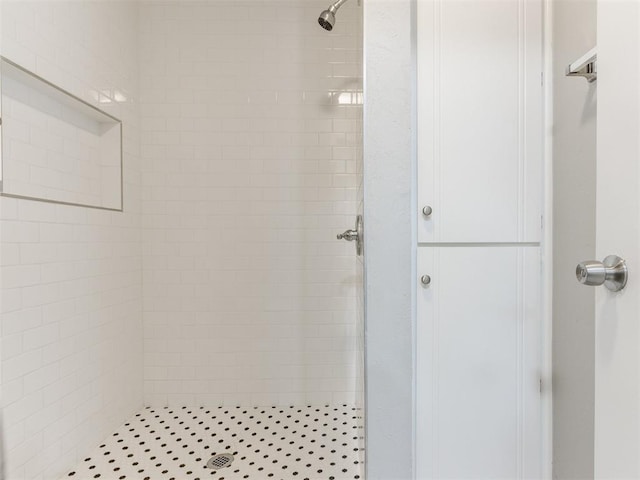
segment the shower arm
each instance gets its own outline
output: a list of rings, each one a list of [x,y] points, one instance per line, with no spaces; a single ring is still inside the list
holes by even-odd
[[[328,9],[331,13],[335,14],[342,5],[348,1],[349,0],[338,0],[332,4]]]

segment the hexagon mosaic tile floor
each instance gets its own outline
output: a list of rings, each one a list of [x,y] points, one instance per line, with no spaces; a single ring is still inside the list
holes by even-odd
[[[202,480],[206,479],[229,480],[251,479],[257,480],[348,480],[364,478],[363,450],[364,420],[361,410],[349,405],[329,406],[279,407],[145,408],[116,431],[67,475],[63,479],[144,480]],[[225,454],[207,465],[214,456]],[[229,454],[234,457],[229,463]]]

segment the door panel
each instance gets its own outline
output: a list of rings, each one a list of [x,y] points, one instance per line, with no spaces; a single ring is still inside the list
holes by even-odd
[[[596,257],[598,261],[611,254],[615,254],[625,259],[629,270],[629,280],[624,290],[615,294],[603,287],[584,287],[596,289],[595,393],[594,445],[595,457],[594,470],[596,479],[617,479],[640,478],[640,354],[640,284],[637,277],[640,271],[639,238],[640,211],[639,206],[640,112],[640,6],[637,1],[607,1],[598,2],[597,155]]]
[[[491,0],[418,0],[418,147],[419,205],[418,234],[420,242],[538,242],[540,238],[540,220],[542,137],[542,5],[540,0],[495,1]],[[433,214],[426,216],[421,214],[424,206],[432,207]]]
[[[539,247],[455,247],[419,247],[418,252],[418,274],[429,274],[432,280],[428,286],[419,285],[417,295],[417,479],[503,479],[540,478],[540,403],[539,399],[540,349]]]

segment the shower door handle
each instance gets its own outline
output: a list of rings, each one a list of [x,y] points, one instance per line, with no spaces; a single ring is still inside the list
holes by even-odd
[[[349,229],[342,233],[337,235],[337,240],[356,241],[356,251],[358,256],[362,255],[363,245],[363,222],[362,215],[357,215],[355,229]]]

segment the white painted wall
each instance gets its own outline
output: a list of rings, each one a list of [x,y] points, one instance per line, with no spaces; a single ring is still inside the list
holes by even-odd
[[[328,6],[324,0],[309,1],[175,2],[143,2],[140,17],[141,111],[143,178],[143,241],[145,352],[145,400],[152,405],[240,404],[249,405],[355,402],[357,389],[356,276],[354,244],[336,241],[336,234],[353,227],[356,210],[361,113],[361,8],[353,1],[341,8],[334,30],[330,34],[317,26],[317,15]]]
[[[552,74],[554,103],[553,114],[553,381],[553,476],[557,479],[593,479],[594,429],[594,375],[595,289],[580,285],[575,278],[575,266],[581,261],[595,258],[596,117],[597,83],[591,84],[580,78],[565,77],[565,67],[596,45],[596,0],[559,0],[551,2],[552,26],[553,70]]]
[[[94,105],[101,95],[100,107],[124,120],[125,214],[0,197],[2,286],[1,301],[3,442],[8,480],[55,479],[142,404],[142,357],[141,278],[137,95],[136,6],[129,2],[41,2],[3,1],[1,5],[1,54]]]
[[[363,2],[365,39],[364,49],[365,73],[364,153],[365,163],[364,194],[366,271],[365,280],[366,310],[366,381],[367,480],[413,479],[413,347],[415,271],[413,192],[415,175],[413,165],[414,59],[414,2],[410,0],[367,0]]]

